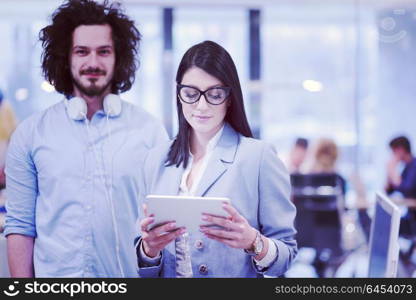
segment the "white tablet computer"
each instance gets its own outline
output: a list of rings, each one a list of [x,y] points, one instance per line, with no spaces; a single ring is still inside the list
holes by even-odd
[[[229,215],[222,207],[223,203],[226,202],[230,203],[230,199],[223,197],[205,197],[177,196],[155,195],[149,195],[145,198],[147,199],[148,214],[154,214],[155,221],[151,226],[151,228],[169,221],[175,221],[178,227],[186,226],[187,232],[195,232],[199,231],[199,226],[202,224],[208,224],[202,220],[202,213],[206,213],[218,216],[228,217]]]

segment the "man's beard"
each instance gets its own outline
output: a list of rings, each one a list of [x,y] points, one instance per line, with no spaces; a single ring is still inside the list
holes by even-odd
[[[80,81],[72,76],[73,83],[78,90],[83,94],[90,97],[97,96],[102,96],[106,89],[112,84],[112,80],[110,78],[107,83],[100,87],[95,84],[96,80],[97,79],[89,80],[91,84],[88,87],[83,85]],[[82,75],[90,73],[99,73],[105,76],[106,75],[106,71],[87,69],[89,70],[82,71],[81,70],[80,75]]]

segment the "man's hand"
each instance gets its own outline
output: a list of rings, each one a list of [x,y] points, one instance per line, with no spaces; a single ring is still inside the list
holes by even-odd
[[[397,170],[398,164],[399,166],[400,161],[394,154],[389,160],[387,164],[387,185],[391,187],[391,186],[395,187],[400,185],[401,181],[401,177]]]

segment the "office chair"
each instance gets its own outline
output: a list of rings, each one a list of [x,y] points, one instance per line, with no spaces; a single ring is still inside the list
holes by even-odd
[[[314,264],[318,275],[321,277],[325,277],[329,267],[336,266],[341,262],[344,251],[342,245],[342,235],[341,214],[344,208],[345,182],[342,177],[335,173],[329,173],[325,174],[291,174],[292,194],[292,199],[297,209],[297,215],[295,221],[295,226],[298,232],[297,237],[298,247],[310,247],[315,249],[317,254]]]

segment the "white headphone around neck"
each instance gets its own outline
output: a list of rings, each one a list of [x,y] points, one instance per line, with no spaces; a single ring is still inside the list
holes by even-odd
[[[78,121],[84,120],[87,115],[87,105],[84,99],[78,97],[75,97],[65,100],[65,104],[67,109],[68,116],[72,119]],[[114,117],[118,116],[121,112],[121,100],[119,96],[115,94],[108,94],[103,101],[103,108],[106,115],[110,117]]]

